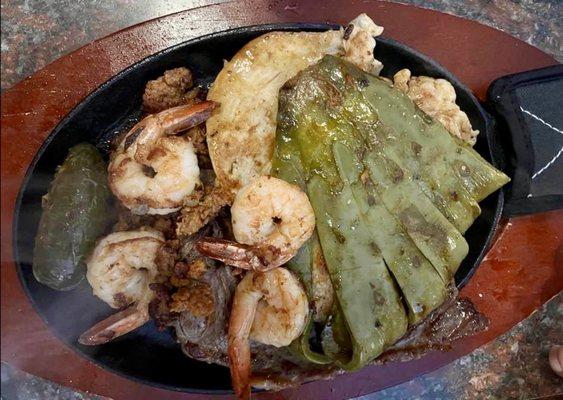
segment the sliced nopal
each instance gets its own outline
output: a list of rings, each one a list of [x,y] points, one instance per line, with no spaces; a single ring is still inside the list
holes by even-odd
[[[406,315],[393,282],[384,264],[379,248],[374,244],[371,233],[358,210],[350,186],[345,184],[339,193],[335,193],[327,182],[319,176],[313,176],[309,182],[308,187],[317,218],[317,227],[322,247],[341,310],[348,329],[352,345],[352,353],[348,359],[338,360],[345,369],[358,369],[383,352],[384,348],[395,342],[406,332],[407,324]]]
[[[299,251],[297,255],[285,265],[286,267],[295,273],[300,279],[304,285],[307,293],[310,304],[313,296],[313,280],[314,256],[313,252],[314,246],[314,242],[319,240],[315,234]],[[291,349],[299,356],[311,362],[318,364],[326,364],[332,361],[330,358],[313,350],[310,344],[309,339],[314,326],[312,313],[309,313],[307,323],[304,331],[291,345]]]
[[[292,142],[285,140],[285,136],[281,135],[276,137],[276,146],[272,163],[272,175],[279,178],[296,185],[306,191],[304,172],[301,164],[299,151]],[[302,247],[294,258],[287,263],[286,267],[292,271],[298,276],[305,287],[311,308],[314,300],[314,279],[315,273],[314,269],[318,267],[315,256],[315,248],[320,245],[318,242],[318,237],[315,233]],[[319,364],[325,364],[331,362],[331,358],[312,349],[309,341],[314,325],[314,318],[310,313],[305,329],[301,336],[292,343],[291,348],[297,355],[311,362]]]
[[[323,352],[345,368],[356,369],[376,357],[405,331],[407,323],[416,324],[442,304],[448,296],[453,275],[467,252],[467,244],[462,235],[480,212],[477,201],[506,182],[507,178],[470,149],[458,144],[444,128],[414,106],[411,100],[377,78],[365,73],[335,57],[326,56],[320,63],[304,71],[285,85],[280,94],[276,148],[272,172],[306,188],[315,212],[317,231],[336,295],[332,314],[321,336]]]
[[[399,143],[410,148],[406,152],[421,152],[422,150],[414,145],[399,140],[400,135],[381,124],[377,114],[366,103],[359,91],[345,91],[342,100],[342,106],[330,111],[331,117],[335,120],[336,127],[331,128],[353,133],[362,143],[357,144],[357,162],[365,166],[364,180],[370,178],[373,183],[372,187],[381,197],[383,203],[398,219],[421,252],[431,261],[445,283],[449,283],[468,251],[468,245],[460,231],[441,211],[448,209],[446,205],[436,200],[419,177],[419,165],[412,165],[412,155],[398,154]],[[450,170],[449,175],[455,176]],[[468,218],[473,221],[473,215]]]
[[[371,150],[364,153],[363,162],[369,175],[365,173],[364,180],[371,179],[371,189],[379,194],[385,207],[398,219],[406,232],[418,248],[436,269],[446,284],[451,280],[468,251],[468,246],[464,237],[440,212],[418,185],[412,180],[408,171],[403,170],[375,150]]]
[[[397,186],[397,190],[386,192],[383,197],[385,204],[393,204],[396,209],[396,215],[403,226],[418,248],[437,270],[445,283],[449,283],[468,252],[468,245],[465,239],[461,234],[436,208],[426,196],[419,191],[417,187],[410,182],[405,182]]]
[[[442,125],[423,112],[404,94],[380,78],[370,75],[335,57],[327,56],[317,65],[317,75],[328,82],[336,90],[343,94],[357,97],[356,103],[349,111],[350,118],[373,127],[369,138],[378,143],[385,143],[386,154],[397,162],[402,168],[410,170],[439,209],[462,233],[470,226],[480,211],[477,203],[508,182],[509,178],[487,162],[470,147],[450,135]]]
[[[428,159],[439,160],[444,157],[437,151],[433,151],[429,156],[418,137],[413,137],[403,130],[391,124],[393,120],[384,121],[366,99],[362,92],[358,91],[347,92],[347,101],[352,112],[359,107],[369,107],[374,117],[367,120],[363,118],[357,118],[357,114],[349,113],[350,118],[354,121],[354,125],[363,133],[365,140],[375,149],[385,149],[380,155],[387,164],[391,164],[392,168],[403,171],[401,176],[395,175],[394,179],[401,178],[412,181],[460,233],[464,233],[478,216],[481,211],[477,201],[473,198],[446,161],[428,164]],[[414,119],[418,118],[415,113]]]
[[[356,88],[363,96],[377,115],[379,122],[411,142],[419,144],[417,157],[419,164],[429,172],[434,168],[439,168],[442,163],[455,171],[463,187],[476,201],[480,201],[507,183],[509,178],[486,161],[476,152],[458,139],[451,136],[441,124],[420,110],[407,96],[379,78],[366,73],[335,57],[326,56],[322,61],[332,68],[337,68],[342,76],[350,76],[356,79],[341,79],[345,84]],[[331,81],[336,83],[333,72]],[[420,178],[424,180],[423,171]],[[454,195],[451,200],[456,200]]]
[[[362,216],[362,220],[369,231],[373,245],[379,249],[388,267],[398,284],[408,309],[409,320],[411,324],[417,323],[443,302],[447,296],[447,285],[450,281],[444,281],[424,255],[417,247],[402,225],[398,217],[393,215],[375,189],[371,181],[361,181],[359,167],[363,167],[354,152],[341,143],[334,143],[333,148],[336,162],[343,177],[351,188],[355,201]]]
[[[317,217],[317,228],[323,252],[337,297],[337,304],[334,308],[333,317],[328,331],[334,328],[336,321],[342,321],[348,332],[347,336],[341,334],[342,329],[337,329],[332,341],[322,340],[325,351],[343,367],[349,369],[359,368],[377,356],[406,332],[408,322],[406,313],[400,300],[400,295],[368,230],[355,204],[350,187],[343,187],[338,171],[333,162],[331,149],[317,146],[323,138],[316,138],[314,124],[318,117],[322,118],[322,110],[317,110],[315,116],[305,116],[300,112],[305,109],[312,111],[309,107],[300,108],[296,102],[292,102],[291,107],[294,112],[280,114],[280,118],[287,117],[288,121],[280,121],[272,172],[278,176],[282,175],[296,183],[311,175],[311,171],[327,171],[325,177],[314,177],[307,183],[307,189]],[[299,123],[291,117],[305,117]],[[309,157],[302,157],[308,150],[312,152]],[[302,156],[291,162],[297,152]]]

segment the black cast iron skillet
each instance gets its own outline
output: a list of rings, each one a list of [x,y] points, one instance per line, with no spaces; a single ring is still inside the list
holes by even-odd
[[[80,334],[113,312],[105,303],[94,297],[86,279],[74,291],[58,292],[40,284],[33,278],[31,261],[35,236],[41,212],[41,196],[47,192],[56,167],[62,163],[70,147],[81,142],[89,142],[96,145],[106,157],[109,141],[118,133],[130,127],[140,114],[142,93],[147,82],[161,75],[165,70],[181,66],[190,67],[199,84],[210,84],[222,67],[224,59],[229,59],[248,41],[264,33],[276,30],[293,31],[320,31],[337,27],[323,24],[277,24],[241,28],[204,36],[178,45],[151,56],[123,71],[102,85],[87,97],[59,123],[41,147],[29,168],[17,201],[14,222],[15,256],[20,278],[27,293],[37,311],[57,336],[69,346],[99,365],[123,376],[168,389],[196,392],[219,393],[231,390],[229,371],[225,368],[192,360],[184,355],[169,332],[159,332],[152,322],[133,332],[102,346],[82,346],[76,341]],[[381,75],[390,77],[401,68],[409,68],[414,74],[445,78],[455,87],[461,109],[467,113],[474,128],[480,131],[475,149],[493,165],[498,165],[492,150],[496,141],[490,118],[470,91],[449,72],[432,60],[418,52],[388,38],[378,37],[375,55],[385,66]],[[482,213],[465,235],[469,245],[469,253],[455,276],[457,286],[463,286],[473,274],[488,250],[503,208],[503,192],[497,191],[480,203]]]

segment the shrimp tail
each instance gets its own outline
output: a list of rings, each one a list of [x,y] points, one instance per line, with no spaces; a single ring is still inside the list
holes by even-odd
[[[253,246],[238,243],[233,241],[222,239],[207,237],[199,239],[196,243],[196,250],[203,255],[220,261],[228,265],[247,270],[264,271],[271,269],[277,266],[269,263],[253,251]]]
[[[255,315],[257,306],[262,294],[258,292],[249,292],[244,285],[239,284],[235,292],[229,321],[228,332],[228,345],[229,363],[233,388],[238,398],[244,400],[250,399],[251,387],[251,355],[249,338]],[[253,282],[254,273],[251,272],[245,276],[246,282]]]
[[[137,143],[137,149],[135,153],[135,158],[140,164],[149,165],[151,152],[154,147],[156,140],[164,135],[171,135],[183,132],[204,122],[210,117],[212,112],[216,108],[217,103],[210,101],[206,101],[193,105],[182,105],[163,111],[159,114],[151,115],[142,120],[131,129],[124,139],[124,147],[126,151],[133,143]]]
[[[238,398],[243,400],[250,399],[251,387],[251,361],[250,346],[248,340],[249,339],[243,340],[237,338],[229,341],[229,363],[233,388]]]
[[[130,332],[146,323],[149,319],[148,311],[140,311],[137,305],[133,305],[114,314],[93,326],[79,337],[78,342],[83,345],[98,345],[107,343],[115,338]]]
[[[215,109],[218,103],[211,101],[204,101],[190,106],[186,105],[180,106],[164,111],[166,114],[163,119],[165,120],[165,133],[170,134],[174,134],[179,133],[196,126],[206,121],[211,116],[211,112]]]

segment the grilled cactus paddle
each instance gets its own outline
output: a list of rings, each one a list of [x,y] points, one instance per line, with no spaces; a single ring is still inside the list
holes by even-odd
[[[351,187],[345,183],[339,192],[335,193],[323,178],[314,175],[308,184],[308,188],[317,219],[317,227],[322,247],[344,320],[348,329],[352,345],[351,354],[346,354],[344,359],[336,359],[343,368],[351,370],[360,368],[383,352],[384,348],[395,342],[406,332],[407,324],[406,315],[393,282],[386,268],[378,248],[374,243],[367,225],[361,221],[362,217],[355,202]]]
[[[333,151],[336,163],[351,186],[355,201],[358,206],[365,224],[368,228],[372,238],[373,246],[379,248],[388,267],[402,292],[407,309],[410,324],[418,323],[445,300],[448,294],[447,287],[450,281],[444,281],[424,255],[417,247],[398,218],[391,213],[385,203],[374,189],[372,181],[363,181],[360,177],[362,172],[358,167],[363,166],[357,156],[347,147],[338,142],[333,144]]]
[[[294,146],[294,142],[286,141],[279,135],[276,142],[275,152],[272,165],[272,175],[293,184],[297,185],[306,191],[305,184],[304,172],[301,164],[299,150]],[[320,246],[318,242],[318,237],[315,233],[309,241],[304,244],[296,256],[287,263],[286,267],[295,273],[304,284],[310,303],[314,296],[313,280],[314,270],[318,266],[315,262],[315,257],[314,250],[316,246]],[[311,362],[319,364],[326,364],[332,362],[331,358],[317,352],[312,349],[309,341],[314,325],[312,313],[310,313],[305,330],[302,335],[293,342],[291,346],[292,350],[299,356]]]
[[[442,278],[413,242],[399,220],[388,210],[383,202],[378,200],[380,207],[370,207],[364,206],[378,195],[371,187],[358,185],[360,175],[365,167],[359,160],[342,163],[335,162],[334,145],[338,144],[354,153],[360,154],[369,150],[362,136],[344,112],[343,94],[336,92],[334,85],[327,85],[327,80],[315,69],[303,74],[297,82],[290,83],[291,89],[283,93],[280,110],[287,110],[291,116],[287,125],[281,121],[279,133],[285,143],[295,143],[302,155],[302,165],[311,182],[318,175],[327,185],[316,182],[314,188],[308,185],[308,190],[317,218],[317,227],[325,256],[334,281],[334,269],[345,268],[334,259],[329,260],[326,247],[330,245],[329,238],[323,236],[336,229],[334,220],[344,221],[356,210],[369,209],[367,213],[353,216],[360,225],[374,225],[376,229],[362,229],[355,227],[354,231],[340,236],[353,241],[361,241],[361,232],[366,236],[366,240],[372,248],[378,248],[402,291],[408,307],[409,322],[417,323],[446,299],[449,280]],[[363,190],[364,194],[346,198],[346,204],[339,209],[326,210],[325,207],[338,204],[338,196],[346,194],[345,180],[351,183],[351,192]],[[346,318],[346,302],[339,298],[342,311]],[[323,231],[323,225],[328,223],[333,225]],[[360,262],[358,268],[366,267]]]
[[[323,111],[315,109],[313,103],[305,106],[310,115],[295,115],[305,120],[312,116],[312,121],[302,121],[292,126],[291,117],[287,125],[282,120],[278,127],[291,137],[281,134],[281,142],[295,144],[301,151],[305,174],[312,176],[307,187],[317,218],[317,227],[323,251],[337,296],[338,305],[335,309],[330,329],[331,335],[324,335],[323,346],[326,353],[335,359],[343,368],[350,369],[360,368],[377,356],[406,332],[407,317],[391,277],[365,223],[361,221],[362,217],[354,200],[351,187],[347,186],[333,160],[331,148],[326,146],[328,135],[316,126],[316,122],[322,123]],[[313,152],[310,157],[303,155],[303,148]],[[342,333],[342,326],[347,328],[348,335]],[[435,275],[432,265],[428,266]],[[313,171],[319,171],[320,175],[316,175]],[[298,103],[291,101],[293,107]]]
[[[323,234],[331,231],[340,232],[335,221],[345,225],[346,218],[353,218],[357,221],[351,232],[341,235],[342,240],[361,241],[363,234],[372,249],[379,249],[388,267],[401,289],[408,308],[409,322],[417,323],[443,302],[447,296],[447,287],[451,279],[444,280],[416,246],[398,217],[393,216],[394,211],[397,215],[404,210],[399,202],[382,202],[371,178],[368,182],[360,183],[360,176],[365,169],[369,170],[369,159],[364,160],[366,165],[355,155],[366,152],[366,146],[357,130],[351,125],[344,125],[345,117],[334,110],[332,106],[326,105],[322,108],[311,102],[307,109],[309,122],[305,122],[305,117],[294,137],[304,147],[315,146],[317,154],[323,154],[325,158],[324,163],[320,157],[314,161],[315,169],[309,170],[311,183],[317,175],[314,171],[322,171],[326,183],[328,179],[337,184],[324,186],[316,182],[314,187],[308,186],[308,190],[317,218],[317,227],[325,256],[330,269],[332,260],[334,269],[337,263],[334,259],[330,260],[326,252],[330,243]],[[339,209],[326,209],[338,204],[339,196],[346,196],[348,190],[354,196],[345,198],[346,204]],[[328,230],[322,231],[325,224],[330,225]],[[333,176],[329,171],[334,169],[337,175]],[[345,303],[340,300],[345,315]],[[428,225],[432,221],[424,220],[423,224]],[[342,258],[341,264],[346,263],[346,259]],[[361,228],[364,224],[369,229]],[[345,268],[342,264],[337,268]]]
[[[36,238],[33,259],[33,274],[38,281],[56,290],[69,290],[78,285],[85,275],[84,257],[93,249],[96,238],[103,234],[111,217],[109,201],[110,193],[107,183],[106,165],[95,147],[89,144],[80,144],[71,148],[63,164],[58,168],[49,191],[43,198],[42,213]]]
[[[414,325],[444,302],[456,269],[468,250],[462,235],[480,212],[477,202],[507,182],[507,177],[492,167],[472,150],[456,142],[443,127],[418,109],[411,100],[378,78],[365,73],[335,57],[326,56],[320,63],[304,71],[285,85],[281,90],[274,171],[277,165],[291,165],[285,178],[306,187],[317,218],[317,230],[336,294],[336,299],[332,320],[323,334],[323,351],[345,368],[355,369],[375,358],[406,330],[406,321]],[[407,310],[396,299],[403,296]]]
[[[355,163],[365,165],[365,173],[362,178],[362,183],[366,184],[369,177],[371,181],[370,189],[377,193],[387,208],[393,212],[417,247],[432,264],[447,285],[468,253],[468,245],[461,233],[440,211],[442,203],[435,204],[416,175],[416,168],[414,173],[398,164],[403,163],[389,144],[391,140],[384,134],[390,131],[376,126],[379,121],[373,119],[373,115],[377,115],[376,111],[369,108],[363,99],[361,92],[345,90],[342,100],[341,115],[336,111],[331,111],[331,117],[336,119],[339,129],[354,131],[356,136],[366,143],[362,146],[360,142],[357,146],[363,150],[355,156]],[[394,134],[391,138],[395,139],[398,135]],[[389,152],[394,158],[389,156]]]
[[[450,169],[441,171],[447,172],[453,169],[462,185],[475,201],[479,202],[508,182],[509,178],[487,162],[473,149],[448,133],[443,125],[420,110],[406,95],[378,77],[368,74],[352,65],[332,56],[326,56],[319,65],[323,75],[336,88],[344,93],[352,90],[356,93],[360,93],[369,105],[367,116],[375,114],[373,133],[375,140],[381,140],[383,136],[387,136],[386,141],[388,148],[394,148],[393,152],[404,157],[405,161],[413,163],[405,167],[420,174],[421,180],[435,168],[445,165]],[[435,183],[439,185],[441,181],[441,174]],[[449,195],[455,200],[457,192]],[[428,185],[435,190],[429,179]],[[413,157],[407,157],[410,151]]]

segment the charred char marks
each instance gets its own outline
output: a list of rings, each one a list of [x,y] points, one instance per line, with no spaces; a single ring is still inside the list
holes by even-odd
[[[377,291],[375,286],[374,284],[370,282],[370,287],[372,288],[374,301],[376,305],[381,306],[385,304],[386,303],[385,298],[382,294]],[[380,321],[376,321],[376,325],[378,322]]]
[[[470,169],[465,163],[461,163],[459,166],[459,171],[461,176],[466,177],[470,176],[471,175],[471,171]]]
[[[359,78],[358,81],[358,86],[361,88],[365,88],[369,86],[369,81],[365,78]]]
[[[344,32],[343,37],[344,40],[348,40],[350,37],[354,29],[354,25],[353,24],[349,24],[346,28]]]
[[[338,243],[343,244],[346,242],[346,238],[337,228],[333,227],[332,230],[333,233]]]
[[[323,88],[327,95],[325,100],[328,106],[333,108],[342,105],[342,96],[338,88],[331,82],[323,79],[324,80],[319,80],[319,84],[324,87]]]
[[[393,171],[392,179],[393,183],[398,183],[402,181],[404,177],[404,172],[402,169],[398,168],[394,168]]]
[[[369,244],[374,254],[379,255],[381,253],[380,249],[375,242],[371,241]]]

